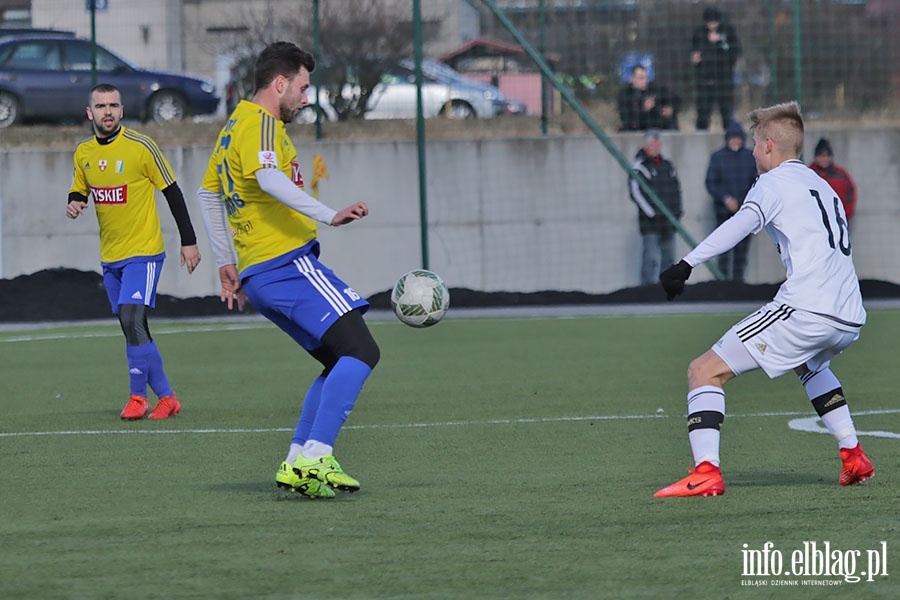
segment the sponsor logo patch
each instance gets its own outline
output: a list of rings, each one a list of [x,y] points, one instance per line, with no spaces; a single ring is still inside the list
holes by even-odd
[[[305,187],[302,174],[300,170],[300,166],[298,162],[292,161],[291,164],[291,178],[294,184],[301,188]]]
[[[275,152],[271,151],[262,151],[258,153],[258,158],[261,165],[266,166],[277,166],[277,156]]]
[[[95,203],[100,204],[127,204],[127,185],[112,187],[95,187],[91,188]]]

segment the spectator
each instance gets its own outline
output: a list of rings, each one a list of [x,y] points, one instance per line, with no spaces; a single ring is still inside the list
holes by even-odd
[[[674,242],[675,226],[664,214],[660,214],[653,202],[645,195],[638,182],[638,178],[643,179],[656,194],[665,207],[679,220],[682,214],[682,199],[680,185],[674,165],[662,156],[660,134],[657,130],[648,130],[644,136],[644,145],[636,156],[629,185],[631,198],[639,207],[639,228],[643,244],[641,270],[641,285],[652,285],[656,283],[662,267],[672,264],[674,260]]]
[[[678,129],[677,114],[677,106],[678,100],[666,87],[656,85],[650,81],[647,70],[642,65],[635,65],[632,69],[629,83],[624,85],[619,91],[617,97],[617,104],[621,122],[620,131],[641,131],[649,129]]]
[[[814,161],[809,166],[822,178],[827,181],[838,195],[843,205],[849,226],[855,212],[857,201],[857,192],[855,183],[846,169],[834,163],[832,147],[828,139],[822,137],[816,145]]]
[[[757,170],[752,151],[745,147],[746,133],[739,123],[733,121],[725,131],[725,146],[713,153],[710,158],[705,180],[706,189],[712,197],[717,225],[721,225],[738,210],[757,177]],[[748,236],[738,243],[734,249],[719,256],[718,265],[726,279],[743,283],[751,236]]]
[[[705,131],[709,128],[713,107],[717,106],[721,116],[723,130],[733,120],[734,98],[734,66],[741,53],[741,45],[733,27],[723,21],[722,13],[716,7],[706,7],[703,12],[703,24],[693,32],[691,44],[691,59],[695,67],[696,100],[697,112],[696,129]]]

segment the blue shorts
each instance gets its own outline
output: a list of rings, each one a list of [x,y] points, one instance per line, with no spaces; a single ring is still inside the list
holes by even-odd
[[[308,351],[321,347],[321,338],[340,317],[355,309],[368,310],[369,303],[335,275],[333,271],[318,261],[314,251],[296,254],[291,262],[252,274],[242,280],[242,287],[253,306]]]
[[[140,304],[155,308],[156,292],[163,264],[163,259],[155,260],[149,260],[145,261],[139,260],[122,261],[102,265],[104,285],[111,305],[113,314],[118,314],[118,306],[122,304]]]

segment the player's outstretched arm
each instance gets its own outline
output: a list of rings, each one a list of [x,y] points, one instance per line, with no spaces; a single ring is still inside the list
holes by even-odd
[[[690,276],[692,270],[692,266],[682,259],[679,263],[671,265],[660,274],[659,279],[667,295],[669,302],[684,291],[685,283]]]
[[[335,226],[335,227],[349,223],[367,216],[369,212],[366,203],[362,202],[358,202],[336,213],[330,225]]]
[[[325,205],[296,186],[287,175],[276,169],[260,169],[255,172],[258,184],[263,191],[290,208],[316,221],[329,225],[333,224],[336,211]]]

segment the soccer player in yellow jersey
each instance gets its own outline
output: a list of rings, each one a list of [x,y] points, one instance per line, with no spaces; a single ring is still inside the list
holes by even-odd
[[[333,455],[334,442],[381,353],[362,316],[370,305],[320,261],[316,222],[337,227],[367,216],[369,207],[360,201],[338,212],[322,204],[304,191],[296,150],[284,127],[308,101],[309,76],[316,66],[313,56],[290,42],[274,42],[260,52],[255,65],[255,94],[252,100],[239,103],[219,135],[198,195],[211,245],[219,266],[223,301],[242,309],[245,298],[325,367],[306,392],[288,454],[275,475],[277,486],[315,498],[334,497],[333,489],[352,492],[359,489],[359,482],[344,472]]]
[[[73,220],[85,212],[89,199],[93,198],[100,231],[100,255],[104,284],[113,311],[118,317],[126,342],[126,350],[130,379],[130,397],[120,416],[126,420],[142,419],[148,413],[147,384],[158,397],[158,402],[149,415],[149,419],[164,419],[180,412],[180,405],[164,372],[161,355],[150,334],[147,319],[148,310],[155,306],[156,291],[165,255],[165,249],[155,198],[155,188],[162,190],[174,217],[181,237],[181,262],[191,274],[200,261],[195,235],[182,193],[169,164],[154,141],[147,136],[121,126],[123,108],[119,90],[110,84],[99,84],[91,90],[87,116],[93,126],[94,136],[78,144],[74,157],[74,179],[69,193],[66,215]]]

